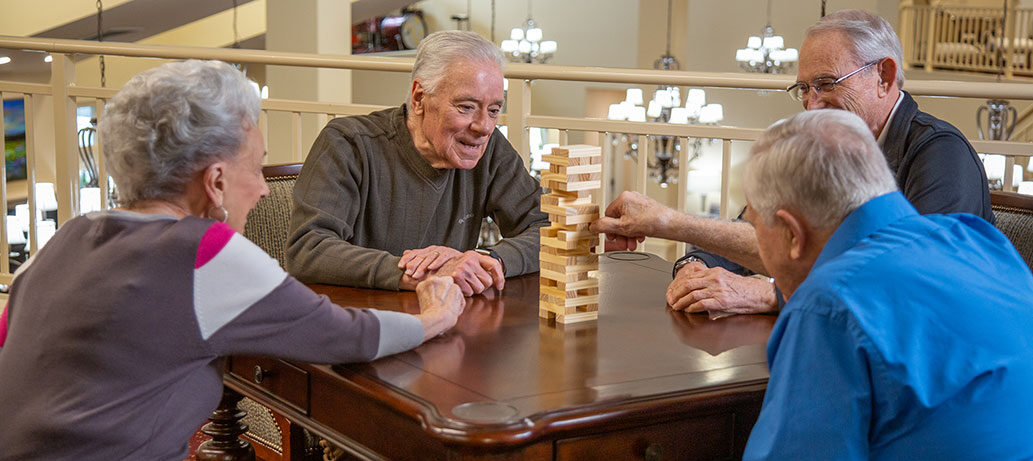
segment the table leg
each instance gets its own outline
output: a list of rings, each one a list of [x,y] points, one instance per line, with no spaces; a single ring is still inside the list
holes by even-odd
[[[228,388],[224,388],[224,392],[218,408],[213,413],[210,418],[211,422],[202,427],[202,432],[212,437],[212,439],[201,444],[195,454],[198,461],[255,461],[255,452],[249,442],[239,437],[247,431],[247,425],[240,421],[246,416],[246,412],[237,408],[237,403],[243,398],[240,394]]]

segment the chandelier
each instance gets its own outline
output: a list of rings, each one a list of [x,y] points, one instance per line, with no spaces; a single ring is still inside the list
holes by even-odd
[[[506,58],[513,62],[530,63],[544,63],[552,58],[557,49],[557,42],[552,40],[542,41],[543,31],[531,17],[531,0],[528,0],[528,18],[521,27],[512,29],[510,39],[502,41],[500,47]]]
[[[767,25],[763,28],[761,36],[750,36],[747,41],[747,47],[736,50],[736,60],[745,71],[760,73],[785,73],[792,69],[798,60],[799,54],[796,48],[784,48],[784,40],[782,36],[776,35],[771,24],[771,0],[767,1]]]
[[[719,104],[707,104],[704,89],[690,89],[682,106],[680,90],[677,86],[659,85],[646,105],[640,88],[631,88],[626,91],[626,97],[623,102],[609,105],[608,120],[646,121],[679,124],[715,124],[723,120],[723,107]],[[662,188],[667,188],[672,183],[677,183],[678,160],[681,147],[677,137],[660,135],[647,137],[653,148],[653,158],[646,160],[650,178],[657,181]],[[667,50],[654,63],[654,68],[664,70],[681,70],[680,62],[670,53],[671,19],[672,0],[668,0]],[[639,161],[638,135],[618,134],[612,137],[610,141],[615,148],[622,148],[626,157]],[[690,162],[701,155],[703,139],[693,137],[690,142],[691,154],[688,158]]]

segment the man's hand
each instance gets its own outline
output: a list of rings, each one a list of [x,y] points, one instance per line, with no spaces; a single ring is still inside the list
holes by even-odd
[[[434,337],[453,327],[456,323],[459,316],[463,312],[466,302],[459,288],[450,277],[430,277],[416,285],[416,293],[419,300],[421,313],[417,315],[424,327],[425,334],[424,340]]]
[[[640,193],[624,191],[606,209],[605,216],[593,222],[589,228],[594,232],[605,233],[607,240],[605,247],[606,251],[625,250],[634,250],[637,246],[638,242],[642,242],[646,236],[661,236],[668,231],[666,229],[675,211]]]
[[[688,264],[679,271],[674,281],[669,285],[666,295],[667,302],[674,310],[684,310],[688,312],[717,311],[742,314],[771,312],[777,309],[774,285],[766,280],[736,275],[720,267],[706,268],[700,261]]]
[[[422,249],[412,249],[404,251],[401,259],[398,264],[398,269],[404,269],[405,275],[416,281],[422,280],[427,276],[429,272],[437,270],[448,261],[461,255],[461,252],[452,248],[443,246],[432,245]]]
[[[469,296],[481,293],[493,286],[500,291],[504,288],[505,280],[504,273],[500,262],[492,257],[471,250],[463,253],[459,256],[451,259],[433,273],[435,275],[452,277],[464,295]]]

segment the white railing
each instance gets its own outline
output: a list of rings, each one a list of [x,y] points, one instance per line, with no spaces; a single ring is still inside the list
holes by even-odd
[[[905,66],[923,68],[928,71],[936,69],[961,70],[988,73],[1002,72],[1010,79],[1014,74],[1033,76],[1033,8],[1009,8],[1006,15],[999,9],[942,5],[936,6],[901,5],[899,30],[904,51]]]
[[[7,37],[0,36],[0,48],[21,49],[49,52],[53,57],[50,85],[0,81],[0,95],[25,97],[28,173],[27,199],[30,209],[35,210],[35,171],[37,152],[33,138],[37,127],[30,109],[34,98],[49,95],[53,97],[56,150],[54,154],[58,225],[79,214],[79,168],[75,119],[76,107],[87,103],[94,106],[98,117],[103,116],[104,102],[115,94],[116,89],[80,86],[75,85],[75,67],[70,54],[97,54],[174,59],[217,59],[237,63],[400,72],[411,72],[412,59],[337,56],[231,49],[219,49]],[[507,136],[529,165],[529,128],[559,129],[559,142],[565,144],[571,132],[597,133],[603,141],[611,133],[622,133],[640,137],[639,146],[649,146],[648,136],[674,136],[682,143],[680,165],[688,165],[689,138],[719,139],[721,147],[720,215],[727,218],[738,212],[729,206],[733,143],[753,142],[764,129],[717,126],[614,121],[598,119],[553,116],[531,113],[532,80],[553,80],[634,85],[660,85],[768,90],[782,90],[793,81],[789,76],[669,71],[592,67],[576,67],[509,64],[504,71],[508,81],[507,112],[500,123],[507,127]],[[269,137],[268,122],[270,113],[290,113],[291,160],[302,161],[308,148],[302,144],[302,115],[315,114],[319,127],[335,116],[367,113],[385,107],[359,104],[332,104],[315,101],[263,100],[260,128]],[[908,81],[907,88],[914,95],[1033,100],[1033,85],[939,81]],[[1033,143],[971,141],[979,152],[1005,155],[1007,159],[1004,184],[1010,189],[1014,159],[1033,156]],[[5,226],[0,226],[0,284],[9,282],[8,247]],[[645,159],[651,154],[645,147],[636,166],[634,188],[646,193],[648,172]],[[677,207],[685,211],[689,168],[681,167],[677,184]],[[102,206],[106,208],[108,193],[102,156],[98,149]],[[607,190],[610,181],[603,181],[604,189],[597,199],[603,205],[620,191]],[[604,178],[611,178],[617,173],[613,162],[605,161]],[[30,219],[31,254],[36,251],[37,231]],[[0,200],[7,202],[6,187],[0,187]],[[0,161],[0,186],[4,185],[3,165]],[[604,152],[613,155],[608,142],[603,142]],[[683,246],[678,244],[676,252],[682,252]]]

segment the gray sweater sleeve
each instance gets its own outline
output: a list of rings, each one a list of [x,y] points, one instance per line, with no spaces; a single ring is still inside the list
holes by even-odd
[[[509,277],[539,271],[540,228],[549,225],[548,215],[540,211],[540,203],[541,189],[538,181],[529,175],[519,155],[509,142],[502,138],[501,133],[496,132],[498,147],[493,159],[492,174],[486,211],[498,224],[504,238],[493,248],[499,255],[505,266],[505,276]]]
[[[403,271],[396,266],[401,258],[382,250],[362,247],[349,243],[356,231],[352,226],[364,206],[371,206],[363,201],[359,189],[364,171],[357,150],[362,149],[335,129],[327,126],[317,138],[304,165],[294,189],[294,206],[291,218],[291,228],[286,255],[286,264],[290,273],[304,283],[321,283],[369,288],[397,290]]]

